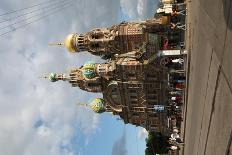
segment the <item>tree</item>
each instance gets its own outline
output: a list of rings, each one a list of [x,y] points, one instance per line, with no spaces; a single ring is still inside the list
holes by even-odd
[[[149,132],[148,137],[146,140],[146,147],[147,147],[145,151],[145,155],[154,155],[156,153],[160,154],[165,153],[169,152],[168,151],[168,141],[167,143],[168,137],[164,136],[160,133],[156,132]]]
[[[145,155],[154,155],[153,151],[151,150],[149,149],[151,148],[146,148],[145,151]]]

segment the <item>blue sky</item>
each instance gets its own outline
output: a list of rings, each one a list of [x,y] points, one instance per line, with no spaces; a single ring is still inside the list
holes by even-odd
[[[101,94],[94,94],[82,91],[78,88],[73,88],[67,83],[61,82],[53,83],[37,78],[40,76],[52,72],[65,72],[70,68],[81,66],[85,62],[91,60],[98,62],[102,61],[98,57],[93,56],[86,52],[76,54],[72,54],[62,47],[52,47],[48,46],[48,42],[61,41],[70,33],[75,32],[81,33],[97,27],[107,27],[125,20],[135,20],[148,18],[153,16],[156,1],[150,0],[74,0],[72,6],[64,10],[19,30],[0,38],[1,45],[0,48],[0,117],[0,146],[1,154],[8,155],[88,155],[96,154],[105,155],[140,155],[144,154],[146,132],[141,128],[137,128],[131,125],[125,125],[122,120],[116,120],[117,116],[113,116],[107,113],[100,115],[95,113],[88,109],[81,107],[75,105],[79,102],[89,102],[96,97],[101,97]],[[43,2],[42,0],[0,0],[0,14],[13,10],[22,8]],[[9,21],[5,23],[0,23],[0,28],[15,21]],[[11,17],[0,16],[0,20],[4,20]],[[0,30],[0,34],[8,30]]]

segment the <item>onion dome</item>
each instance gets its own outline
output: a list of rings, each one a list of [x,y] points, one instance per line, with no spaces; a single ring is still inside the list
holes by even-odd
[[[87,64],[86,62],[82,68],[83,74],[86,78],[91,79],[95,77],[95,63],[93,62],[87,62]]]
[[[49,74],[48,79],[52,82],[56,82],[57,81],[56,74],[57,73],[50,73],[50,76]]]
[[[104,100],[100,98],[98,98],[94,99],[91,103],[90,106],[93,111],[97,113],[101,113],[105,112],[106,108],[105,110],[104,101]]]
[[[68,52],[75,53],[76,51],[74,43],[75,38],[76,34],[69,34],[66,38],[64,42],[64,46],[70,51]]]

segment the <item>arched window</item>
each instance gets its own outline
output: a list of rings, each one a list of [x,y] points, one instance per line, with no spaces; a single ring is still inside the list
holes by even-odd
[[[94,32],[90,35],[92,39],[100,39],[104,37],[104,33],[103,32],[99,30],[94,30],[96,31],[92,31]]]
[[[100,46],[99,43],[92,43],[91,46],[92,49],[96,49],[101,47]]]
[[[94,39],[99,39],[101,37],[97,34],[95,33],[91,35],[91,38]]]
[[[99,85],[99,83],[88,83],[88,86],[91,87],[98,87]]]

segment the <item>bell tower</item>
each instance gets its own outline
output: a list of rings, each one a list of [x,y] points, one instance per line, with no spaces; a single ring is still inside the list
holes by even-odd
[[[87,51],[94,55],[100,56],[105,59],[112,58],[116,54],[123,54],[132,52],[136,54],[143,52],[143,48],[146,43],[149,42],[149,33],[163,35],[166,30],[167,26],[170,21],[166,16],[161,18],[153,19],[137,22],[123,22],[117,25],[114,25],[108,28],[96,28],[86,33],[82,34],[73,33],[68,35],[65,40],[61,43],[53,43],[49,45],[62,45],[67,48],[69,52],[74,53],[83,51]]]
[[[114,31],[112,31],[109,29],[106,28],[98,29],[99,28],[91,30],[91,31],[84,34],[80,34],[74,33],[68,35],[63,42],[59,43],[50,43],[50,45],[61,45],[65,47],[69,52],[74,53],[85,51],[87,51],[93,54],[94,55],[98,55],[111,54],[115,52],[113,50],[109,50],[109,46],[113,43],[115,34],[114,35]]]
[[[44,77],[44,78],[48,79],[52,82],[62,81],[66,81],[70,83],[72,86],[73,87],[78,87],[83,90],[90,92],[103,92],[110,79],[112,79],[114,70],[115,70],[115,65],[113,62],[109,63],[97,64],[93,62],[89,61],[79,68],[70,69],[72,70],[67,74],[50,73],[49,75]]]

